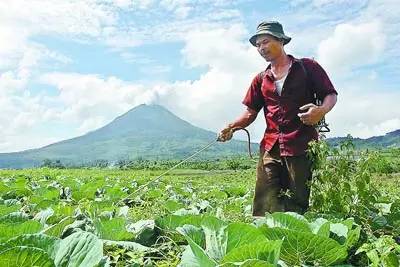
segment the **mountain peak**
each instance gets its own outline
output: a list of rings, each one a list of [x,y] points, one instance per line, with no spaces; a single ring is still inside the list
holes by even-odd
[[[154,104],[148,105],[142,104],[133,108],[103,127],[81,136],[55,143],[45,147],[23,152],[0,155],[0,168],[16,168],[37,166],[45,159],[57,159],[69,164],[77,164],[99,160],[116,161],[120,159],[146,158],[151,159],[180,159],[186,157],[216,138],[216,133],[211,132],[192,125],[188,122],[181,119],[162,106]],[[229,155],[246,152],[246,146],[244,142],[232,140],[229,144],[216,144],[203,152],[201,156],[215,158],[224,155]],[[253,150],[257,148],[254,144]]]
[[[181,119],[162,106],[155,104],[140,104],[114,119],[111,123],[91,133],[93,135],[115,135],[131,133],[134,134],[144,134],[155,131],[160,132],[181,130],[194,127],[189,123]]]
[[[155,109],[153,108],[159,109],[163,109],[167,110],[162,106],[157,104],[148,104],[142,103],[144,104],[140,104],[132,108],[131,110],[146,109]]]
[[[174,116],[171,112],[164,107],[160,105],[156,104],[140,104],[130,109],[130,110],[123,114],[117,117],[116,119],[122,117],[127,116],[125,115],[135,113],[137,112],[142,113],[146,112],[155,113],[160,112],[170,114]]]

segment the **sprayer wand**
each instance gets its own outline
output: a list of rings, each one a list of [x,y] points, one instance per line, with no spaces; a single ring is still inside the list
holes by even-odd
[[[188,157],[184,159],[177,164],[172,167],[153,179],[146,183],[140,186],[126,197],[117,202],[116,205],[117,206],[131,197],[137,194],[145,188],[154,183],[158,181],[165,175],[176,168],[194,157],[198,154],[210,147],[216,143],[221,141],[220,136],[218,136],[217,139],[209,143],[205,146]],[[239,130],[243,130],[247,133],[248,141],[248,150],[250,158],[254,160],[251,153],[251,150],[250,135],[247,129],[243,128],[236,128],[232,131],[234,132]]]

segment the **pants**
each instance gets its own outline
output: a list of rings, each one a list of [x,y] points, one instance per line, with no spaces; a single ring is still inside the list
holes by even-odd
[[[270,152],[266,151],[260,151],[260,157],[257,169],[257,176],[253,206],[253,216],[264,216],[266,212],[287,211],[294,211],[302,214],[306,211],[309,205],[310,186],[311,176],[311,161],[307,158],[306,154],[297,156],[280,156],[279,142],[276,142]]]

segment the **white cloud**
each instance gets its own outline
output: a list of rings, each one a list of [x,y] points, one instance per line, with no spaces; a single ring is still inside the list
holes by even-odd
[[[15,0],[13,1],[2,1],[0,4],[0,14],[1,22],[15,27],[28,29],[32,33],[38,33],[45,34],[50,33],[65,34],[97,36],[100,34],[101,26],[115,23],[115,17],[111,8],[106,5],[99,4],[92,0],[85,0],[79,1],[69,0],[65,1],[45,0],[33,0],[29,1],[21,0]]]
[[[53,119],[63,120],[67,123],[77,123],[80,125],[78,134],[83,134],[88,130],[92,130],[103,125],[119,115],[125,112],[134,106],[143,103],[149,103],[152,98],[143,86],[130,84],[114,77],[109,77],[105,79],[96,75],[85,75],[74,73],[49,73],[41,77],[41,81],[46,84],[54,86],[59,90],[59,95],[52,100],[57,103],[59,108],[53,111]]]
[[[372,22],[358,25],[346,24],[337,25],[332,36],[320,42],[318,49],[317,58],[319,62],[327,68],[331,73],[342,74],[350,71],[354,68],[370,64],[375,63],[380,59],[385,47],[385,35],[381,32],[382,25],[378,22]]]
[[[383,135],[388,132],[395,130],[400,129],[400,109],[396,108],[400,97],[400,91],[388,91],[376,85],[369,86],[367,81],[363,84],[356,85],[351,84],[340,90],[337,104],[330,114],[326,117],[331,126],[332,132],[329,136],[344,136],[350,133],[354,136],[364,138],[379,135]]]
[[[17,64],[18,60],[23,52],[24,45],[26,41],[27,37],[27,33],[20,29],[15,29],[11,27],[7,27],[5,24],[0,24],[0,40],[2,40],[0,43],[0,58],[2,59],[0,62],[0,69],[7,69]]]
[[[111,0],[112,3],[116,6],[120,8],[128,8],[132,6],[133,4],[133,0]]]
[[[4,126],[0,128],[0,149],[2,152],[13,151],[30,148],[39,147],[37,146],[48,144],[49,141],[54,141],[56,137],[42,135],[43,138],[33,138],[32,128],[46,121],[49,116],[49,108],[44,105],[41,96],[31,96],[28,91],[22,89],[26,86],[24,81],[13,76],[13,73],[9,72],[0,76],[0,84],[1,92],[0,105],[1,109],[0,116],[0,124]]]
[[[146,9],[152,7],[153,7],[153,6],[156,1],[154,0],[130,0],[133,2],[133,6],[138,8],[139,9]]]
[[[323,0],[313,0],[312,2],[313,6],[320,8],[326,8],[329,6],[333,6],[336,8],[339,6],[343,8],[345,7],[354,6],[358,6],[363,5],[368,1],[366,0]]]
[[[96,37],[100,36],[103,26],[114,23],[115,19],[113,14],[109,7],[99,4],[92,0],[78,1],[33,0],[33,1],[16,0],[14,1],[0,1],[0,40],[7,40],[0,43],[0,56],[2,59],[0,63],[0,68],[9,71],[14,72],[17,77],[27,80],[30,78],[32,70],[37,68],[40,62],[47,60],[47,63],[61,62],[63,64],[69,64],[72,60],[67,56],[51,50],[36,41],[30,39],[38,34],[44,35],[48,34],[68,36],[79,39],[85,36]],[[115,38],[111,35],[110,42]]]
[[[162,0],[159,4],[165,8],[169,11],[173,11],[177,18],[183,19],[187,17],[188,16],[190,11],[194,9],[192,8],[194,7],[190,6],[190,1],[186,0]]]

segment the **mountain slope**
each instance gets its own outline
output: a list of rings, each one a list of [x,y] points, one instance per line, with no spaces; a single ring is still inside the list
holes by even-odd
[[[375,136],[365,139],[357,138],[353,138],[353,143],[357,149],[364,149],[368,148],[372,149],[395,148],[400,148],[400,129],[395,131],[394,131],[384,134],[386,135],[380,136]],[[346,139],[346,137],[334,137],[336,138],[331,138],[327,139],[328,143],[334,146],[337,146],[338,144]]]
[[[105,126],[82,136],[55,143],[44,147],[20,152],[0,154],[0,168],[26,168],[40,165],[44,159],[60,160],[64,163],[71,164],[77,164],[99,160],[116,161],[122,159],[134,159],[138,158],[155,159],[177,159],[187,157],[216,138],[216,133],[196,127],[179,118],[163,107],[158,105],[140,105],[121,115]],[[199,155],[201,157],[213,158],[247,152],[247,142],[233,140],[226,143],[217,143]],[[257,150],[257,144],[252,144],[253,151]]]

